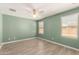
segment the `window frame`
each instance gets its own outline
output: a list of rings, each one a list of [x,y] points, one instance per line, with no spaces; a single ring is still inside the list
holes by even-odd
[[[38,34],[44,34],[44,21],[39,21],[38,24]]]
[[[68,36],[67,34],[65,35],[62,34],[62,20],[63,20],[61,16],[61,36],[67,38],[76,38],[77,40],[78,36],[78,24],[79,18],[79,14],[69,14],[71,15],[64,16],[64,17],[76,15],[77,16],[76,21],[76,31],[75,29],[76,33],[77,34],[71,34],[75,36],[71,37],[73,36]],[[75,19],[74,18],[74,20],[75,20]]]

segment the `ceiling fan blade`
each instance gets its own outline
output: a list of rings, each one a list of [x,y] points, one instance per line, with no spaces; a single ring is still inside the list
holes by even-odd
[[[26,12],[32,12],[30,10],[26,9]]]
[[[44,11],[42,10],[40,11],[38,12],[40,13],[44,13]]]
[[[43,12],[44,14],[44,10],[40,9],[39,8],[38,13],[42,14]]]

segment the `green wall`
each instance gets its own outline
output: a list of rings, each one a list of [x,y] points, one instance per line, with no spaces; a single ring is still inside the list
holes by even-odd
[[[47,39],[48,40],[54,41],[65,45],[67,45],[72,47],[79,48],[79,37],[78,37],[78,39],[71,39],[71,38],[62,37],[60,34],[61,34],[60,32],[61,32],[61,16],[69,15],[69,14],[73,14],[73,13],[79,13],[79,7],[71,10],[47,17],[41,20],[44,21],[44,34],[41,35],[39,33],[37,36],[40,37]],[[78,31],[78,34],[79,34],[79,31]],[[78,26],[79,29],[79,26]],[[39,22],[39,21],[38,22]],[[38,25],[38,24],[37,24]],[[79,25],[79,24],[78,25]],[[78,36],[79,36],[79,35]]]
[[[0,13],[0,44],[2,41],[2,32],[3,34],[2,29],[2,15]]]
[[[78,39],[72,39],[64,37],[63,38],[60,34],[62,33],[60,33],[61,29],[61,16],[63,16],[75,13],[79,13],[79,7],[65,12],[64,12],[54,15],[47,17],[41,20],[45,21],[44,22],[44,34],[42,35],[38,34],[38,23],[40,21],[37,21],[37,22],[32,20],[19,17],[7,15],[0,15],[0,42],[7,42],[11,41],[24,39],[34,37],[36,36],[44,38],[48,40],[54,41],[62,44],[77,48],[79,48],[79,36]],[[78,33],[79,35],[79,30]],[[79,26],[78,27],[79,29]]]
[[[3,38],[2,42],[7,42],[11,41],[24,39],[34,37],[36,36],[36,22],[32,20],[18,17],[14,16],[7,15],[3,15]]]

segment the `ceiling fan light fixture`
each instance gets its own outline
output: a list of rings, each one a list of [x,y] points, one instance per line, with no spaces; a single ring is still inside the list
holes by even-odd
[[[33,18],[36,18],[37,15],[35,14],[33,14]]]
[[[37,16],[36,9],[33,9],[33,18],[37,18],[35,17]]]

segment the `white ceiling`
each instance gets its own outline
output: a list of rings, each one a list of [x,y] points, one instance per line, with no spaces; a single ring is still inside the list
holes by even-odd
[[[71,9],[78,7],[79,7],[79,4],[73,3],[0,3],[0,12],[4,14],[7,14],[17,16],[26,18],[31,19],[37,20],[47,17],[51,15],[53,15],[57,13],[58,13]],[[33,13],[33,9],[36,9],[38,14],[37,13],[37,17],[35,18],[33,18],[32,13]],[[9,10],[11,8],[16,10],[16,12],[13,12]]]

